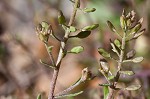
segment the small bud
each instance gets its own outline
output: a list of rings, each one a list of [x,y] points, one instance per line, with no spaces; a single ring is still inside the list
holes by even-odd
[[[130,19],[132,15],[131,14],[130,12],[129,12],[126,17],[128,19]]]
[[[125,10],[126,9],[123,9],[122,14],[122,16],[125,16],[126,15]]]
[[[105,59],[100,59],[100,66],[102,70],[103,68],[104,72],[108,73],[109,72],[109,68],[108,63]]]
[[[136,14],[134,10],[132,10],[131,13],[132,16],[135,16]]]
[[[50,35],[52,31],[52,29],[51,25],[46,22],[42,21],[44,22],[40,22],[42,23],[40,24],[36,27],[36,31],[39,38],[42,42],[47,43]]]
[[[142,18],[137,22],[141,24],[142,24],[144,19]]]
[[[97,10],[94,8],[85,8],[83,11],[87,13],[93,12]]]
[[[81,81],[84,81],[82,82],[89,80],[91,80],[93,78],[92,75],[91,71],[88,70],[88,68],[84,68],[82,71]]]
[[[120,24],[122,28],[122,29],[126,29],[126,20],[124,16],[121,16],[120,19]]]
[[[131,25],[132,24],[131,19],[127,19],[127,27],[130,27]]]
[[[58,20],[59,24],[63,24],[67,21],[66,20],[61,10],[59,10],[58,13]]]

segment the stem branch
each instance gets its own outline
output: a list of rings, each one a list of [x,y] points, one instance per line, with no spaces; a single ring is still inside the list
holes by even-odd
[[[50,90],[49,94],[48,99],[54,99],[54,92],[56,84],[56,83],[58,76],[60,66],[61,62],[64,57],[64,50],[66,46],[67,40],[69,39],[69,35],[70,33],[67,29],[66,32],[64,36],[64,40],[62,41],[61,42],[60,50],[58,56],[56,64],[56,67],[58,68],[54,69],[54,71],[52,79],[50,86]],[[73,23],[74,22],[77,10],[77,6],[80,1],[78,0],[76,0],[74,5],[74,9],[69,22],[68,26],[71,26]]]
[[[119,79],[120,75],[120,73],[119,73],[121,70],[122,65],[124,56],[124,52],[126,41],[125,42],[126,38],[126,32],[124,32],[122,40],[121,51],[119,57],[118,65],[118,69],[114,80],[112,88],[109,89],[109,93],[107,97],[107,99],[113,99],[114,97],[115,89]]]

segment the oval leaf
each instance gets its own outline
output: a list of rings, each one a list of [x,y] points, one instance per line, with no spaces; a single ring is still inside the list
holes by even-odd
[[[96,29],[98,26],[99,28],[99,24],[92,24],[94,25],[84,27],[82,30],[83,31],[88,31]]]
[[[121,71],[119,72],[126,75],[130,75],[129,76],[136,74],[132,71]]]
[[[59,11],[58,12],[58,20],[59,24],[63,24],[67,21],[66,20],[61,10]]]
[[[93,12],[97,10],[94,8],[85,8],[83,11],[87,13]]]
[[[133,49],[134,50],[129,51],[126,56],[127,59],[130,59],[134,57],[136,53],[137,52]]]
[[[89,36],[91,33],[91,31],[82,31],[75,36],[76,37],[81,38],[85,38]]]
[[[141,85],[131,85],[125,88],[127,90],[137,90],[141,88]]]
[[[70,25],[70,29],[69,27],[70,32],[75,32],[77,29],[75,27],[71,26]]]
[[[37,99],[42,99],[41,96],[41,95],[40,93],[37,97]]]
[[[114,79],[116,77],[112,75],[108,77],[108,81],[109,79],[110,81]]]
[[[98,52],[104,57],[106,58],[110,58],[110,54],[102,48],[98,48]]]
[[[134,34],[138,32],[141,28],[142,25],[140,23],[138,24],[134,27],[131,29],[131,33]]]
[[[119,49],[121,46],[121,42],[117,39],[116,40],[115,38],[114,43]]]
[[[137,57],[132,60],[134,63],[138,63],[143,61],[145,59],[142,57]]]
[[[81,46],[77,46],[73,48],[72,48],[70,52],[71,53],[75,53],[76,54],[80,53],[85,49]]]
[[[116,32],[116,30],[113,24],[109,21],[107,21],[107,24],[110,29],[114,32]]]

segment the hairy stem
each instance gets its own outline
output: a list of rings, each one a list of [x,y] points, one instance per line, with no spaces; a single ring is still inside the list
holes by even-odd
[[[49,94],[48,99],[54,99],[54,92],[56,84],[56,83],[58,76],[59,70],[61,63],[62,60],[64,56],[64,50],[66,46],[67,40],[69,39],[69,35],[70,33],[67,29],[64,37],[64,39],[65,40],[61,41],[61,45],[57,60],[56,65],[56,67],[58,68],[54,69],[54,71],[52,79],[50,86],[50,90]],[[74,9],[69,22],[68,26],[71,26],[73,23],[74,22],[77,10],[78,3],[81,1],[77,0],[76,0],[74,5]]]
[[[121,68],[123,63],[124,53],[125,50],[123,49],[125,49],[126,41],[125,42],[126,38],[126,32],[124,32],[123,37],[121,43],[122,43],[121,47],[121,51],[119,57],[118,65],[118,69],[115,77],[115,80],[114,80],[112,88],[109,89],[109,95],[108,93],[107,99],[114,99],[114,95],[116,86],[118,82],[120,75]]]

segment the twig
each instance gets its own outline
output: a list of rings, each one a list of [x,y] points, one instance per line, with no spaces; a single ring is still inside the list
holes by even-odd
[[[57,60],[56,65],[57,69],[54,69],[54,71],[52,79],[50,86],[50,90],[49,94],[48,99],[54,99],[54,91],[56,84],[56,83],[58,76],[59,70],[61,62],[64,56],[64,50],[66,46],[66,43],[69,38],[69,35],[70,33],[67,29],[64,37],[64,41],[61,41],[61,45]],[[74,22],[77,10],[77,6],[79,2],[79,0],[76,0],[75,3],[73,12],[68,25],[71,26],[73,23]]]
[[[73,85],[72,85],[68,88],[59,93],[54,96],[57,97],[64,95],[76,87],[83,82],[82,81],[81,78],[78,82]]]
[[[110,87],[109,93],[107,97],[107,99],[113,99],[114,97],[115,89],[112,89],[117,87],[116,86],[118,82],[120,75],[120,73],[119,73],[121,69],[123,61],[124,56],[124,52],[126,41],[125,42],[126,38],[126,32],[124,32],[122,40],[121,51],[120,56],[119,54],[118,68],[115,78],[115,80],[112,87],[111,89]]]

